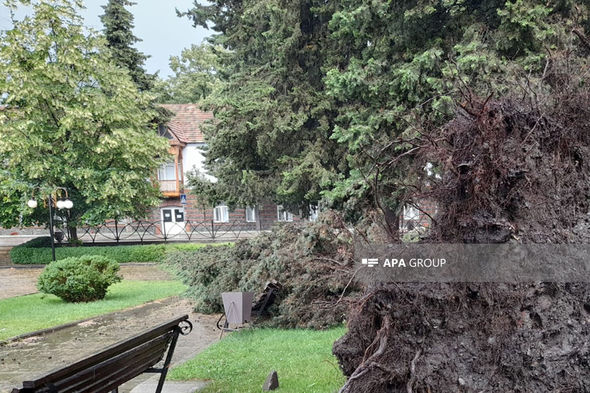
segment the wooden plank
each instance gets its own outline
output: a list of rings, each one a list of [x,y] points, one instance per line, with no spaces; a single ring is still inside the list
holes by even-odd
[[[79,393],[102,392],[110,392],[115,388],[143,373],[148,368],[159,362],[163,353],[156,351],[146,355],[139,363],[129,363],[128,367],[119,370],[96,381],[91,385],[89,385]]]
[[[122,384],[121,380],[128,381],[143,373],[147,367],[139,367],[128,369],[124,374],[120,375],[118,379],[111,381],[103,385],[99,385],[96,389],[85,392],[83,393],[106,393],[110,392]],[[151,366],[157,363],[158,359],[154,358],[150,365]]]
[[[54,382],[54,385],[59,392],[85,391],[88,386],[122,372],[128,368],[139,366],[145,370],[153,365],[151,362],[155,355],[158,360],[162,358],[173,334],[170,333],[153,340],[127,352],[84,370],[62,380]],[[122,381],[121,384],[127,381]]]
[[[139,334],[110,346],[103,350],[76,362],[71,365],[53,370],[35,379],[22,382],[24,389],[31,389],[44,386],[68,376],[75,374],[79,372],[141,345],[167,332],[175,330],[180,322],[188,320],[188,315],[185,315],[147,330]],[[21,390],[22,393],[26,393],[26,390]]]

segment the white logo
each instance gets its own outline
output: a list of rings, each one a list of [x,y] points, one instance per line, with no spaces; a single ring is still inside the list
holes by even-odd
[[[372,267],[376,265],[378,265],[379,261],[378,258],[363,258],[362,260],[362,264],[365,265],[369,266],[367,267]]]

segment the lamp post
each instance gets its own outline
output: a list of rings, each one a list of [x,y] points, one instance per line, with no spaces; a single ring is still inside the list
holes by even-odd
[[[73,202],[68,198],[68,194],[66,189],[62,187],[57,187],[52,192],[48,194],[47,199],[47,203],[49,210],[49,228],[51,245],[52,253],[52,260],[56,261],[54,238],[53,208],[55,207],[59,209],[71,209],[73,206]],[[33,197],[26,203],[31,209],[35,209],[38,205],[37,201]],[[65,199],[58,199],[58,191],[62,191],[62,189],[65,193]]]

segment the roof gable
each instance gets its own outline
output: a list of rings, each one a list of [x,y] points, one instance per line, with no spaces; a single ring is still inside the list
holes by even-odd
[[[210,112],[205,112],[200,110],[197,104],[161,104],[160,106],[172,112],[174,115],[167,125],[170,130],[178,139],[181,143],[204,143],[205,141],[201,129],[202,123],[213,118],[213,114]]]

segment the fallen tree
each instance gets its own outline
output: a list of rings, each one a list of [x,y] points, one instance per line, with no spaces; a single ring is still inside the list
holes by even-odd
[[[271,232],[259,234],[256,238],[240,240],[234,246],[208,247],[192,252],[180,252],[169,254],[166,262],[189,287],[188,296],[194,300],[196,311],[207,313],[223,312],[221,293],[231,291],[253,291],[258,297],[269,283],[280,289],[273,298],[272,305],[255,322],[257,326],[300,327],[321,329],[344,322],[350,299],[362,289],[353,281],[352,234],[337,213],[327,212],[315,223],[296,223],[276,226]]]

